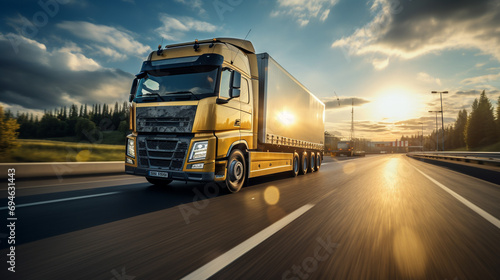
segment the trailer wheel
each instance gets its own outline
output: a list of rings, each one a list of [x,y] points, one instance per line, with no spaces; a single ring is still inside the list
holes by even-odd
[[[308,159],[307,152],[303,152],[300,159],[300,174],[304,175],[307,174],[308,168]]]
[[[160,187],[169,185],[172,181],[173,180],[164,179],[160,179],[148,177],[146,177],[146,180],[150,183],[156,186],[160,186]]]
[[[315,171],[316,157],[315,153],[313,152],[310,153],[309,166],[309,170],[311,173]]]
[[[321,155],[319,152],[316,157],[316,161],[315,168],[316,171],[319,171],[320,167],[322,162]]]
[[[299,155],[296,153],[295,152],[293,156],[292,171],[292,176],[295,177],[299,174],[300,164]]]
[[[236,149],[231,152],[228,163],[228,168],[227,172],[226,181],[225,180],[227,190],[232,193],[238,192],[242,187],[245,182],[246,178],[246,166],[245,159],[243,154],[240,150]]]

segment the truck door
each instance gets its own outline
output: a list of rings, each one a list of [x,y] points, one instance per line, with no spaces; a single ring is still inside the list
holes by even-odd
[[[252,139],[253,135],[252,131],[252,105],[250,101],[251,95],[251,80],[247,79],[246,77],[242,76],[240,92],[240,96],[241,120],[240,134],[242,140],[246,140],[248,144],[252,143]]]
[[[218,145],[217,156],[222,157],[227,156],[228,150],[233,143],[241,139],[240,131],[241,125],[241,105],[240,98],[230,98],[230,94],[231,74],[233,70],[228,68],[224,68],[221,74],[219,96],[220,99],[226,99],[228,103],[220,104],[218,106],[216,117],[216,132],[218,140]]]

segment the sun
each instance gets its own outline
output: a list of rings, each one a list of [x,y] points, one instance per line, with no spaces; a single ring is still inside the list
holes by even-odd
[[[418,100],[416,100],[412,94],[405,90],[397,89],[392,89],[390,90],[384,91],[377,97],[375,102],[376,106],[376,114],[381,118],[395,121],[408,119],[414,117],[417,109],[418,104]]]

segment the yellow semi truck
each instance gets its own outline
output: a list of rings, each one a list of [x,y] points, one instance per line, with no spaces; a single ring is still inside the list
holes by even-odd
[[[143,176],[151,183],[157,185],[166,185],[175,180],[205,182],[218,182],[232,192],[237,192],[250,178],[282,172],[288,172],[293,176],[319,170],[323,156],[325,105],[266,53],[256,54],[251,41],[229,38],[215,38],[210,40],[203,40],[159,47],[157,51],[153,51],[143,63],[140,72],[133,81],[130,96],[131,107],[130,124],[132,132],[127,138],[125,173]]]

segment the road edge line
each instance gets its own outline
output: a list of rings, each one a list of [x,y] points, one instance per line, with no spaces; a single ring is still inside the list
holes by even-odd
[[[471,202],[467,200],[463,197],[456,193],[439,182],[423,172],[414,166],[413,166],[416,170],[428,179],[441,188],[450,194],[454,197],[459,201],[472,210],[488,221],[494,225],[498,228],[500,228],[500,220],[496,218]]]

